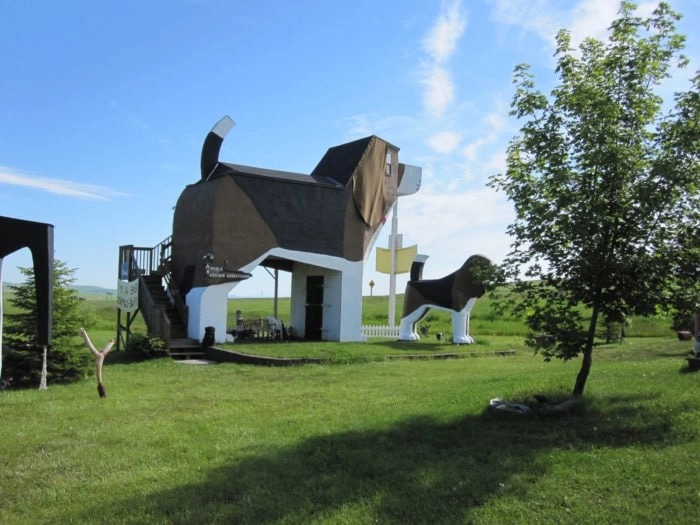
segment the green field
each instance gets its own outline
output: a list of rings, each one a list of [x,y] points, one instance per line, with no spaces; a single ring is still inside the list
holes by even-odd
[[[522,336],[526,335],[526,328],[520,319],[498,315],[492,310],[492,301],[487,295],[476,302],[471,315],[471,333],[475,338],[481,335]],[[671,318],[660,315],[652,318],[632,317],[626,331],[628,337],[663,337],[675,334],[670,330]],[[231,327],[235,326],[235,311],[240,308],[246,318],[265,317],[273,314],[274,302],[272,298],[260,299],[230,299],[228,307],[228,323]],[[388,312],[389,300],[387,296],[363,297],[363,324],[388,325]],[[452,333],[450,313],[433,309],[419,324],[430,325],[429,335],[434,339],[437,332],[448,334]],[[289,298],[279,298],[278,303],[278,317],[287,324],[289,320],[290,302]],[[397,296],[395,324],[400,322],[403,300],[403,294]]]
[[[492,310],[492,301],[487,295],[477,301],[472,311],[470,332],[477,340],[483,336],[512,336],[525,337],[526,328],[520,319],[499,315]],[[103,293],[83,293],[84,302],[83,308],[86,325],[95,333],[114,334],[116,330],[116,296]],[[274,300],[270,298],[236,298],[228,300],[228,328],[236,327],[235,312],[240,309],[247,319],[271,316],[274,312]],[[670,328],[672,321],[669,316],[659,315],[651,318],[632,317],[626,331],[627,337],[667,337],[675,334]],[[363,297],[363,324],[374,325],[388,325],[388,312],[389,300],[388,296]],[[433,310],[418,324],[430,326],[428,334],[429,339],[436,341],[436,334],[440,332],[448,336],[452,331],[449,312]],[[278,298],[277,317],[289,327],[290,311],[290,297]],[[404,295],[400,294],[396,298],[395,323],[399,325]],[[10,312],[13,308],[6,303],[12,292],[6,289],[3,296],[4,312]],[[146,329],[139,315],[133,329],[138,332],[145,333]]]
[[[689,373],[684,359],[692,344],[678,339],[660,320],[653,320],[643,334],[632,334],[621,344],[604,345],[596,350],[584,401],[571,412],[556,416],[497,414],[487,409],[490,400],[499,397],[535,406],[534,393],[560,401],[568,395],[580,362],[544,362],[522,346],[522,336],[500,334],[484,312],[484,329],[475,329],[479,313],[475,307],[473,331],[478,343],[464,348],[437,342],[434,337],[404,348],[391,341],[301,344],[293,353],[329,353],[338,356],[329,364],[278,368],[235,364],[194,365],[165,358],[131,363],[122,352],[109,354],[104,375],[108,398],[98,398],[94,377],[69,385],[50,385],[48,390],[10,390],[0,392],[3,423],[0,427],[0,524],[82,523],[89,524],[280,524],[455,523],[506,524],[697,523],[700,512],[700,421],[698,373]],[[98,346],[113,335],[114,300],[88,298],[86,306],[95,321],[90,335]],[[391,354],[452,352],[474,350],[477,357],[419,360],[384,358]],[[245,300],[244,312],[267,314],[271,300]],[[296,343],[247,344],[265,354]],[[514,347],[516,354],[501,358],[490,351]],[[500,322],[505,333],[511,323]]]

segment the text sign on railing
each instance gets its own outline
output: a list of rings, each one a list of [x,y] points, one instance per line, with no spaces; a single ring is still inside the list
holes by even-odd
[[[128,281],[118,280],[118,296],[117,298],[118,308],[126,312],[132,312],[137,310],[139,306],[138,300],[139,282],[138,280]]]

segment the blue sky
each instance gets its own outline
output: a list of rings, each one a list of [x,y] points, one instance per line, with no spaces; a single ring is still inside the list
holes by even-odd
[[[570,28],[575,43],[587,36],[603,38],[620,5],[615,0],[262,0],[254,2],[215,0],[127,0],[108,2],[73,0],[0,0],[0,215],[54,224],[56,257],[75,269],[76,284],[116,288],[119,245],[154,246],[171,234],[173,207],[185,186],[198,180],[202,140],[219,118],[229,114],[237,124],[225,139],[220,158],[226,162],[309,174],[329,147],[374,134],[400,147],[400,161],[423,167],[423,186],[417,194],[401,198],[397,211],[405,245],[417,244],[419,252],[429,255],[423,277],[438,278],[458,268],[469,255],[479,253],[499,262],[511,245],[504,231],[513,218],[510,203],[485,185],[488,177],[503,170],[506,145],[519,126],[508,114],[514,65],[530,63],[538,87],[548,92],[553,78],[553,38],[559,28]],[[677,28],[688,37],[686,52],[692,63],[663,86],[665,97],[689,87],[688,80],[700,66],[700,4],[695,0],[673,0],[670,6],[684,15]],[[248,297],[271,296],[272,279],[261,267],[232,293]],[[3,282],[22,282],[17,266],[32,266],[27,249],[6,256],[2,266]],[[369,295],[369,280],[375,281],[374,295],[388,294],[388,275],[374,273],[374,253],[370,255],[363,293]],[[647,13],[657,2],[639,2],[639,13]],[[376,245],[386,247],[389,222]],[[281,279],[280,294],[289,295],[288,280]],[[407,276],[398,277],[397,292],[402,293]]]

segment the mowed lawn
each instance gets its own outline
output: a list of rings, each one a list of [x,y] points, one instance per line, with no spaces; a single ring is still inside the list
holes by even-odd
[[[78,383],[40,390],[0,391],[0,523],[181,524],[365,523],[405,524],[696,523],[700,522],[700,374],[688,372],[684,358],[692,344],[672,337],[632,339],[597,349],[583,404],[566,416],[525,416],[488,412],[489,399],[499,397],[533,404],[533,393],[561,400],[569,394],[580,362],[547,362],[520,347],[514,355],[417,360],[385,359],[279,368],[229,364],[195,365],[163,359],[128,364],[120,354],[110,354],[104,373],[108,398],[98,398],[94,377]]]

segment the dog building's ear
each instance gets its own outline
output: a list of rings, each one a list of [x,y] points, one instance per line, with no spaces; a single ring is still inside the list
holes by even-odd
[[[375,136],[370,141],[360,161],[352,174],[352,184],[353,200],[356,208],[365,223],[371,227],[375,227],[384,221],[386,214],[395,201],[398,173],[398,163],[391,160],[397,158],[397,149],[390,146],[384,141]]]

